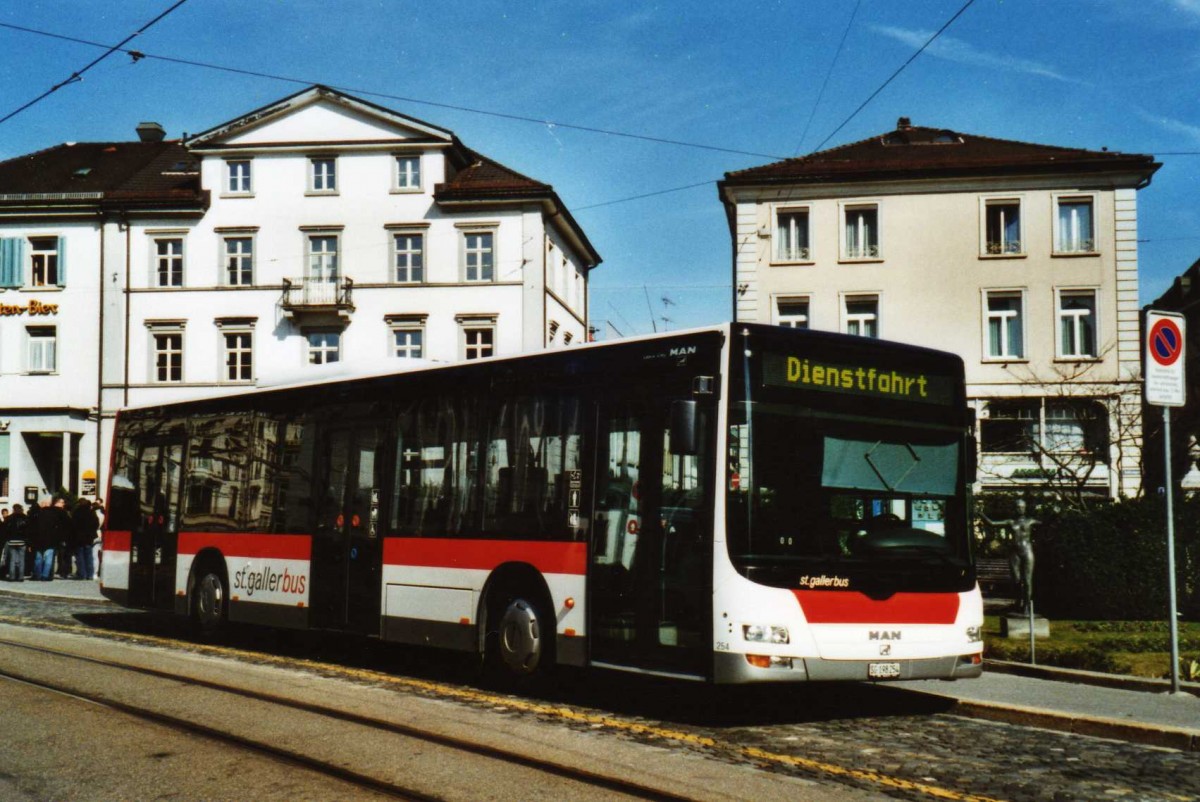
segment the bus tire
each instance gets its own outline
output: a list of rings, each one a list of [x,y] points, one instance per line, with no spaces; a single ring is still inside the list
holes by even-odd
[[[193,621],[198,631],[205,636],[213,635],[223,629],[227,621],[228,611],[228,586],[223,569],[219,566],[207,564],[196,571],[192,594],[191,612]]]
[[[508,685],[522,685],[531,683],[549,674],[554,662],[554,629],[539,603],[524,595],[505,595],[493,607],[489,616],[497,623],[487,639],[485,660],[490,676]]]

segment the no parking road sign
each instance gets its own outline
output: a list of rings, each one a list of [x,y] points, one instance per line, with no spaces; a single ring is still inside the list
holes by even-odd
[[[1181,314],[1154,311],[1148,311],[1146,322],[1145,399],[1148,404],[1162,406],[1183,406],[1185,402],[1184,344],[1185,320]]]

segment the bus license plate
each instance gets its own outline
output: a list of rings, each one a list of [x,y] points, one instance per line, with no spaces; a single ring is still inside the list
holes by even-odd
[[[874,679],[893,679],[901,677],[901,664],[898,662],[885,662],[881,663],[868,663],[868,677]]]

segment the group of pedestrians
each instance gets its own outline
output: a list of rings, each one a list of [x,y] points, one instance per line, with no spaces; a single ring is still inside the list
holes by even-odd
[[[50,581],[55,577],[86,580],[95,579],[97,568],[95,551],[100,537],[100,517],[103,513],[103,502],[80,498],[69,512],[66,497],[56,496],[26,510],[20,503],[0,511],[0,577],[13,581]]]

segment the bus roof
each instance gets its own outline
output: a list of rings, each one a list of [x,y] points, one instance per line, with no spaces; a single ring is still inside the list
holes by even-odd
[[[725,322],[721,324],[593,342],[587,342],[564,349],[549,349],[494,357],[473,361],[438,362],[422,359],[396,359],[380,369],[375,363],[333,363],[329,366],[308,366],[303,373],[281,374],[262,380],[256,386],[241,388],[232,392],[208,393],[182,397],[164,402],[131,405],[122,409],[128,411],[148,410],[187,404],[258,396],[283,391],[330,386],[349,381],[371,380],[416,373],[445,371],[469,365],[502,365],[633,345],[717,333],[729,337],[734,330],[788,336],[785,332],[799,334],[806,340],[836,346],[852,345],[881,350],[895,354],[923,355],[927,358],[942,359],[961,365],[961,358],[952,353],[903,343],[809,329],[785,329],[770,324]]]

